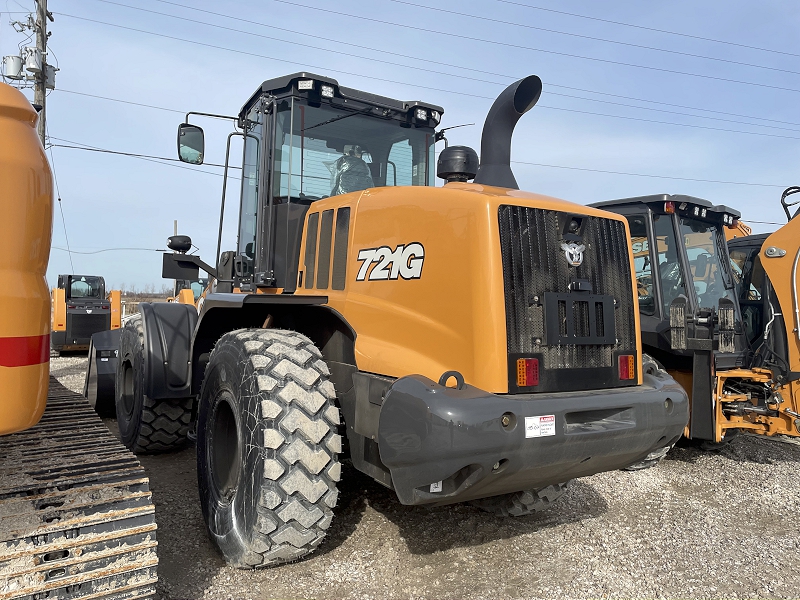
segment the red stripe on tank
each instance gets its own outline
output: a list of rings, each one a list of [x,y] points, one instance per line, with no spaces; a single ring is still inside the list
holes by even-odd
[[[49,361],[49,356],[50,334],[46,334],[39,336],[13,337],[0,337],[0,366],[7,367],[18,367],[35,365],[45,363]]]

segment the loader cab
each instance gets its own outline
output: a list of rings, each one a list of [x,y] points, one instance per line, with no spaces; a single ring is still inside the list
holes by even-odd
[[[264,82],[241,109],[237,122],[244,140],[237,244],[230,265],[230,273],[222,273],[221,282],[230,276],[230,288],[251,291],[261,288],[277,288],[288,294],[296,289],[301,233],[306,213],[315,201],[335,195],[360,194],[370,188],[389,186],[433,186],[435,181],[434,129],[441,119],[443,108],[430,104],[400,101],[340,86],[336,80],[307,73],[297,73]],[[185,123],[179,131],[179,155],[185,162],[202,162],[202,129]]]
[[[172,296],[177,297],[181,291],[186,289],[191,290],[194,302],[196,302],[208,285],[209,281],[208,277],[204,277],[193,280],[181,279],[175,279],[174,294]]]
[[[105,298],[105,285],[103,277],[97,276],[71,275],[58,275],[58,288],[65,290],[65,298],[68,300],[74,300],[84,302],[91,302],[98,301],[102,303]]]
[[[686,297],[686,314],[694,314],[703,309],[717,309],[721,303],[733,302],[737,331],[741,332],[741,314],[736,303],[735,279],[727,253],[725,227],[733,226],[739,216],[739,212],[725,206],[716,206],[700,198],[676,195],[656,195],[597,203],[593,206],[621,214],[628,220],[635,266],[642,332],[642,341],[646,351],[668,365],[691,355],[693,350],[675,350],[671,343],[670,320],[670,305],[681,296]],[[721,362],[736,364],[747,345],[743,335],[736,335],[736,357],[729,357]]]

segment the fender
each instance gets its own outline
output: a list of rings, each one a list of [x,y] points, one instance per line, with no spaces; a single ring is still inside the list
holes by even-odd
[[[139,303],[139,309],[143,321],[145,365],[145,395],[153,399],[162,399],[185,398],[193,395],[191,389],[191,346],[193,333],[197,324],[198,316],[195,307],[176,303]]]

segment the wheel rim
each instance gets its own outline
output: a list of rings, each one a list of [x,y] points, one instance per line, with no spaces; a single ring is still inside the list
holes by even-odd
[[[122,402],[125,415],[129,420],[132,416],[134,407],[134,372],[131,363],[126,360],[123,364],[122,388],[121,391]]]
[[[233,408],[230,393],[224,391],[218,398],[212,416],[210,426],[210,443],[208,447],[207,456],[211,474],[211,481],[219,498],[227,502],[233,497],[237,488],[241,470],[241,451],[239,441],[238,425]]]

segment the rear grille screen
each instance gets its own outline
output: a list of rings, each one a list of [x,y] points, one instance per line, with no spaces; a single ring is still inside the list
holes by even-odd
[[[93,312],[93,314],[86,314],[84,310],[75,312],[68,312],[67,319],[67,343],[88,343],[92,334],[109,329],[110,329],[110,311],[98,312]]]
[[[604,368],[615,369],[615,356],[624,351],[632,353],[636,350],[635,321],[627,237],[623,223],[616,220],[579,215],[581,244],[585,246],[582,265],[576,267],[570,265],[563,249],[565,226],[573,216],[559,212],[504,204],[498,209],[505,295],[508,353],[542,357],[542,370]],[[576,279],[588,281],[590,292],[569,292]]]

